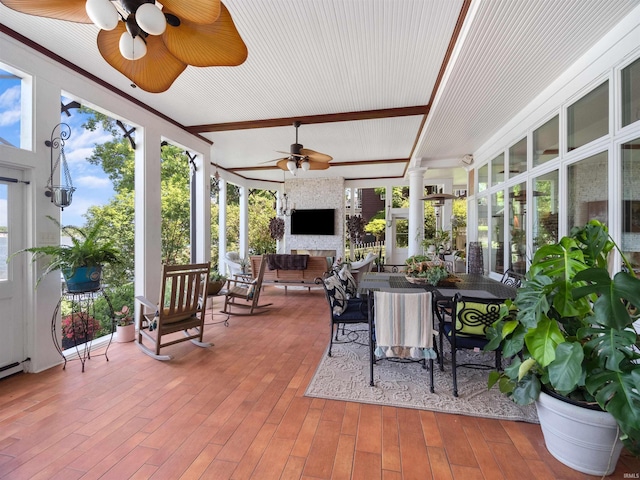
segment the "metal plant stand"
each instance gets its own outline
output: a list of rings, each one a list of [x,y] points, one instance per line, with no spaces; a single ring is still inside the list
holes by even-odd
[[[54,345],[64,361],[63,369],[66,369],[67,360],[79,360],[82,365],[82,372],[84,372],[85,362],[91,358],[91,349],[94,337],[100,328],[99,323],[95,318],[95,303],[98,298],[104,298],[108,307],[110,320],[110,330],[109,339],[104,352],[98,355],[104,355],[108,362],[107,352],[113,339],[116,321],[113,307],[109,298],[103,289],[90,292],[76,293],[64,292],[60,298],[54,310],[51,322],[51,332]],[[72,342],[71,348],[64,348],[63,342],[59,338],[57,326],[57,317],[64,301],[71,303],[71,311],[63,318],[69,318],[69,324],[62,334]],[[75,348],[75,352],[69,351]]]

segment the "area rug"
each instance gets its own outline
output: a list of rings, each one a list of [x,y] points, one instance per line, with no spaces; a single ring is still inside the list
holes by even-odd
[[[360,331],[350,334],[359,336],[355,342],[334,344],[331,357],[324,355],[304,395],[312,397],[426,410],[479,417],[539,423],[535,405],[519,406],[500,393],[497,387],[487,390],[488,370],[482,370],[458,367],[458,397],[453,397],[450,354],[446,345],[444,372],[440,371],[436,360],[434,371],[435,394],[429,391],[429,372],[417,363],[399,363],[386,360],[378,361],[374,368],[374,387],[369,386],[369,350],[366,344],[367,332]],[[494,360],[493,354],[458,352],[458,363],[482,363],[491,365]]]

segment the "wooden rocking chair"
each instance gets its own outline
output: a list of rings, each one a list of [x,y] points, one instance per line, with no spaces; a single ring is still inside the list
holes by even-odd
[[[188,340],[200,347],[209,347],[213,344],[203,342],[203,332],[207,295],[207,287],[210,268],[210,262],[199,264],[175,265],[163,265],[160,298],[159,303],[154,303],[142,296],[135,297],[141,304],[138,326],[137,345],[145,353],[158,360],[170,360],[173,356],[160,354],[161,348]],[[163,337],[177,332],[183,332],[184,336],[174,337],[165,341]],[[143,344],[143,338],[153,343],[151,349]]]
[[[227,279],[224,307],[221,312],[231,315],[250,315],[262,313],[265,310],[257,311],[256,310],[272,305],[272,303],[264,304],[259,304],[259,300],[262,287],[262,283],[266,266],[266,256],[263,256],[259,267],[257,276],[252,280],[247,280],[240,277]],[[232,311],[232,306],[249,310],[242,313],[236,311]]]

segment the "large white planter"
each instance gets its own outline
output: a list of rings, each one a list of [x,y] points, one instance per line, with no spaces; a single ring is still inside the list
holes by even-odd
[[[555,398],[541,391],[536,407],[547,449],[554,457],[567,466],[584,473],[601,476],[613,473],[622,449],[622,444],[619,438],[620,434],[615,419],[607,412],[580,407]]]

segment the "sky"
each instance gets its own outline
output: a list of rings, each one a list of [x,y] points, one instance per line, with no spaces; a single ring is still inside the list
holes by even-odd
[[[61,117],[61,121],[68,124],[71,129],[71,135],[65,143],[64,150],[73,185],[76,189],[73,195],[71,205],[62,211],[62,225],[84,225],[83,215],[91,205],[104,205],[114,194],[111,182],[99,166],[91,165],[86,159],[91,156],[94,145],[103,143],[111,139],[111,135],[100,128],[93,132],[83,129],[81,125],[86,117],[80,114],[78,109],[70,109],[71,117],[63,113]],[[9,73],[0,68],[0,144],[19,146],[20,142],[20,79],[11,78]],[[0,188],[0,225],[6,225],[6,195]],[[49,139],[51,133],[47,131],[46,138],[37,138],[35,142],[43,142]],[[8,149],[1,149],[0,154],[0,162],[4,154]],[[59,152],[54,150],[54,165]],[[67,105],[69,99],[61,100]],[[44,194],[44,185],[35,188],[41,188]],[[60,134],[57,128],[55,137]]]

